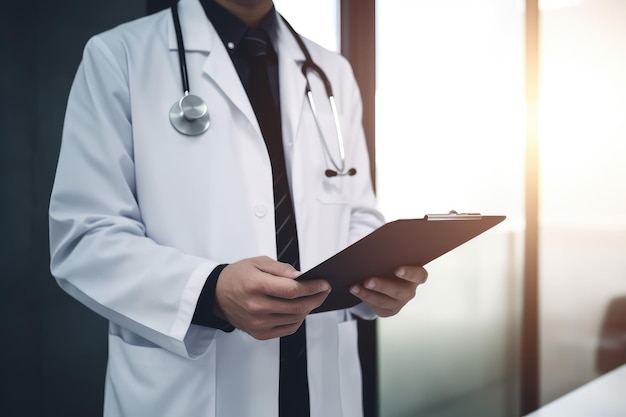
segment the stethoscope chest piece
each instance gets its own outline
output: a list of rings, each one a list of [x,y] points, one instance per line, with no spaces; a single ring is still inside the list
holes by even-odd
[[[192,136],[196,136],[206,132],[210,125],[210,120],[206,103],[198,96],[191,94],[186,94],[171,107],[169,116],[171,124],[179,132],[185,135]]]

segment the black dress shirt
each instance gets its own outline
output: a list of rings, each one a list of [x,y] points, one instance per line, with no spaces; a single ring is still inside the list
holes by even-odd
[[[248,60],[243,54],[239,46],[249,28],[245,23],[213,0],[201,0],[205,13],[220,37],[231,58],[242,84],[246,90],[250,79],[250,65]],[[230,323],[215,316],[213,310],[217,280],[221,272],[228,265],[222,264],[215,268],[207,279],[199,298],[193,318],[192,323],[231,332],[235,329]],[[274,96],[276,105],[279,106],[278,60],[275,48],[268,52],[268,71],[272,93]],[[278,24],[277,13],[273,7],[258,26],[266,31],[271,39],[276,39]]]

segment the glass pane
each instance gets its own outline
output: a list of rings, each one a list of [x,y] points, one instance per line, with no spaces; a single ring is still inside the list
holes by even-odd
[[[339,51],[340,46],[339,9],[339,5],[338,0],[302,0],[298,1],[288,0],[274,0],[276,10],[283,15],[298,32],[302,35],[333,51]]]
[[[379,332],[381,417],[512,416],[519,414],[516,376],[523,241],[524,95],[524,14],[517,0],[386,0],[377,2],[377,85],[376,108],[377,187],[380,207],[389,220],[452,210],[508,215],[506,222],[428,265],[430,281],[418,289],[417,297],[396,317],[379,320]]]
[[[541,151],[540,229],[541,389],[541,401],[546,403],[626,361],[626,307],[614,319],[614,332],[607,332],[604,325],[609,307],[626,304],[626,53],[626,2],[618,0],[571,1],[567,2],[553,0],[542,3],[540,60],[542,67],[539,136]]]

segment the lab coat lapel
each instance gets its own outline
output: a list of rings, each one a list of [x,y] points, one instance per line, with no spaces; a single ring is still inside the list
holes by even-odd
[[[305,91],[306,81],[301,71],[301,65],[304,60],[304,56],[293,36],[282,20],[279,19],[279,26],[278,37],[275,41],[279,55],[279,68],[281,105],[283,132],[284,138],[287,142],[294,142],[296,139],[296,133],[301,118],[303,106],[305,103]]]
[[[200,3],[193,0],[183,0],[178,4],[185,49],[188,52],[203,52],[209,54],[203,66],[203,71],[223,93],[248,119],[252,125],[256,127],[258,134],[261,135],[257,120],[249,100],[230,57],[219,36],[206,16]],[[170,23],[169,45],[171,50],[178,50],[174,26]],[[197,91],[198,87],[190,85],[191,92]]]
[[[203,68],[204,73],[208,75],[222,91],[225,97],[231,100],[234,105],[248,118],[249,122],[257,128],[259,135],[261,134],[256,117],[247,95],[230,57],[218,36],[214,36],[215,42]]]

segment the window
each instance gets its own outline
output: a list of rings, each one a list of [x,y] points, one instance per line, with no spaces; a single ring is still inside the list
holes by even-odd
[[[385,417],[478,415],[499,417],[518,414],[516,374],[523,240],[524,162],[525,131],[524,106],[524,14],[516,0],[386,0],[377,2],[377,81],[376,110],[377,188],[380,207],[389,220],[452,210],[508,215],[507,220],[492,230],[428,265],[430,280],[419,289],[416,298],[396,317],[379,321],[380,415]]]

